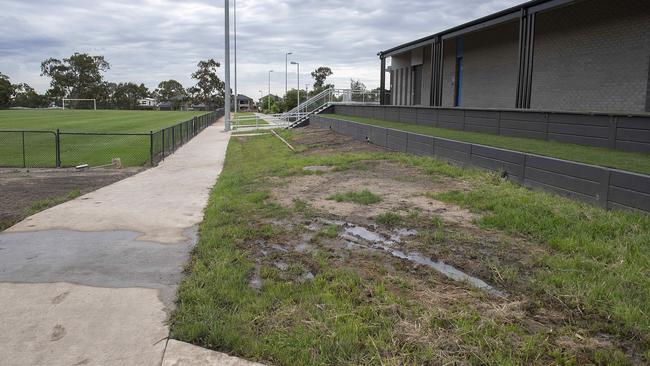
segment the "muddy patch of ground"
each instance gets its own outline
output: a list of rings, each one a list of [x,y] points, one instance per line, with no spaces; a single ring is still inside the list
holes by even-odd
[[[107,169],[95,169],[83,171],[77,171],[73,169],[35,169],[0,169],[0,231],[5,229],[26,217],[30,209],[35,202],[50,199],[63,199],[74,191],[84,194],[123,179],[139,172],[143,168]]]
[[[300,283],[310,281],[323,270],[323,260],[328,266],[351,268],[368,280],[385,283],[388,289],[405,297],[413,309],[421,309],[421,313],[400,314],[401,341],[432,346],[440,360],[481,350],[463,348],[468,342],[461,327],[472,322],[472,331],[481,332],[482,327],[509,334],[506,342],[521,343],[539,338],[539,347],[569,355],[579,362],[592,362],[594,352],[604,349],[621,349],[620,344],[607,335],[589,333],[587,322],[576,321],[574,315],[559,304],[533,292],[531,284],[533,270],[539,266],[538,260],[546,249],[520,238],[480,228],[475,223],[479,216],[459,207],[434,200],[430,194],[452,190],[470,190],[470,183],[442,176],[432,176],[416,168],[388,160],[367,160],[344,170],[331,169],[327,166],[307,167],[308,174],[288,177],[273,177],[266,180],[272,201],[288,209],[303,207],[297,215],[284,219],[262,220],[261,225],[271,225],[279,234],[244,244],[255,257],[255,269],[249,285],[256,290],[263,288],[265,277]],[[305,150],[301,154],[330,154],[342,152],[380,150],[362,143],[322,130],[308,128],[296,134],[291,142]],[[380,202],[366,205],[353,202],[337,202],[332,195],[366,189],[381,198]],[[491,338],[486,329],[485,338]]]
[[[431,214],[437,214],[446,221],[469,225],[475,219],[475,215],[466,210],[427,197],[426,195],[451,190],[464,190],[469,188],[464,182],[440,177],[433,179],[423,174],[419,169],[384,160],[366,161],[356,165],[349,170],[293,177],[289,179],[274,179],[272,191],[274,199],[284,205],[290,205],[295,200],[301,200],[320,210],[352,220],[359,220],[365,222],[380,214],[390,211],[402,212],[421,211]],[[329,198],[335,194],[361,190],[365,188],[381,197],[383,201],[372,205],[361,205],[351,202],[338,202]]]

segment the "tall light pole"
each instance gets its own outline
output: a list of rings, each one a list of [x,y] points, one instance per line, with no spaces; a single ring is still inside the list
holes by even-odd
[[[300,64],[298,62],[292,61],[291,64],[297,66],[297,112],[300,113],[300,109],[299,111],[300,105],[300,90],[299,67]]]
[[[237,88],[237,28],[236,5],[236,0],[233,0],[233,11],[234,39],[234,85],[235,107],[235,113],[239,112],[239,105],[237,95],[238,95]]]
[[[230,50],[229,23],[229,0],[224,0],[225,28],[225,98],[224,109],[225,131],[230,131],[230,111],[231,107],[230,96]]]
[[[288,55],[292,55],[292,52],[289,52],[285,53],[285,97],[288,91]]]
[[[267,104],[269,112],[270,112],[270,108],[271,90],[271,74],[273,71],[274,70],[269,70],[268,79],[268,89]]]

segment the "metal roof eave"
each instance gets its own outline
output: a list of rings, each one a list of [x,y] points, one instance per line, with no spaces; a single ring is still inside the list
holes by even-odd
[[[481,29],[493,26],[510,21],[519,17],[523,10],[530,12],[538,12],[565,5],[575,2],[580,0],[533,0],[521,4],[477,19],[443,31],[388,49],[384,51],[380,51],[377,55],[382,58],[401,53],[433,43],[436,38],[445,39],[454,37]]]

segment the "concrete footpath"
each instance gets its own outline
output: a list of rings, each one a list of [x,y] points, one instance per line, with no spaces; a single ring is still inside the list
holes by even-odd
[[[246,365],[250,363],[181,342],[168,340],[169,331],[166,321],[174,303],[176,289],[189,253],[196,242],[197,225],[201,222],[210,191],[221,171],[230,134],[223,132],[223,122],[209,127],[158,166],[28,218],[0,234],[0,365],[188,365],[201,364],[224,365]]]

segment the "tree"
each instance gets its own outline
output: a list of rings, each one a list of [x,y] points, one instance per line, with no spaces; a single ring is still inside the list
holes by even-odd
[[[178,109],[182,103],[186,100],[188,96],[187,92],[181,83],[175,80],[172,79],[159,83],[158,88],[154,91],[154,95],[161,101],[170,102],[172,103],[172,109]]]
[[[328,67],[322,66],[311,72],[311,75],[314,79],[313,89],[310,95],[315,95],[328,88],[334,86],[331,84],[324,85],[326,79],[333,74],[332,70]]]
[[[297,99],[298,93],[296,88],[289,90],[283,98],[284,110],[289,111],[297,106]],[[304,90],[300,90],[300,99],[301,103],[304,102],[308,99],[308,93]]]
[[[18,83],[20,84],[13,85],[14,93],[12,104],[14,106],[26,107],[31,108],[38,108],[47,106],[48,102],[46,97],[37,93],[32,87],[25,83]]]
[[[368,95],[367,94],[367,90],[365,84],[360,81],[361,80],[356,80],[350,79],[350,88],[352,92],[352,93],[351,97],[352,101],[360,101],[362,102],[369,101],[371,100],[367,100]]]
[[[113,99],[116,106],[121,109],[136,109],[138,99],[145,98],[149,96],[149,91],[143,83],[139,85],[131,82],[121,83],[117,84],[115,91],[113,95]]]
[[[110,64],[105,60],[103,56],[92,56],[85,53],[76,53],[71,56],[62,60],[50,58],[41,63],[41,76],[47,76],[51,78],[50,89],[48,94],[53,97],[58,98],[72,97],[73,98],[95,98],[94,94],[102,84],[103,80],[103,73],[110,68]]]
[[[0,74],[0,108],[4,109],[9,107],[14,93],[14,87],[7,76],[1,73]]]
[[[190,88],[190,94],[194,96],[195,100],[204,103],[207,109],[209,110],[224,106],[225,93],[224,90],[225,85],[223,81],[221,81],[217,74],[217,71],[221,64],[213,59],[199,61],[197,65],[198,69],[190,76],[197,81],[196,85]]]
[[[279,113],[281,109],[280,102],[281,98],[275,95],[267,95],[263,97],[258,101],[258,108],[265,113]]]

